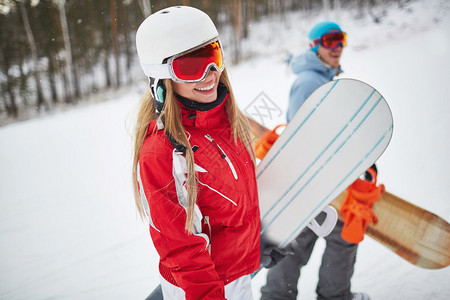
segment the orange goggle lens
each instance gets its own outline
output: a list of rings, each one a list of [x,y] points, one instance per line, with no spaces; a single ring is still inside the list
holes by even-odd
[[[222,71],[224,66],[223,61],[223,56],[220,44],[217,40],[203,47],[178,57],[173,60],[172,65],[173,72],[177,79],[181,81],[195,82],[203,80],[211,66],[215,66],[218,70]]]

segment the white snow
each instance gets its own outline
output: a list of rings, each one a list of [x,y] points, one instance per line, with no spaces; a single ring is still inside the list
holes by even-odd
[[[159,283],[157,268],[158,256],[153,247],[145,224],[136,215],[131,186],[131,134],[138,101],[146,84],[145,80],[118,91],[101,95],[111,100],[99,104],[85,105],[69,111],[2,127],[0,133],[0,299],[144,299]],[[375,24],[364,18],[353,19],[355,12],[330,12],[328,17],[337,19],[350,37],[341,62],[345,73],[340,76],[360,79],[376,87],[389,102],[394,116],[394,135],[390,146],[378,162],[380,180],[390,191],[450,221],[450,206],[446,199],[450,166],[447,156],[450,151],[450,103],[447,91],[450,66],[450,1],[423,1],[408,3],[408,10],[397,10],[395,6],[389,7],[381,24]],[[305,18],[303,13],[292,13],[282,23],[277,19],[267,19],[252,26],[251,36],[253,57],[239,65],[230,67],[232,83],[241,108],[245,109],[262,92],[283,111],[265,119],[266,125],[271,126],[284,121],[290,85],[295,78],[282,62],[288,49],[296,55],[306,48],[305,32],[324,15]],[[375,300],[394,299],[450,299],[450,269],[428,270],[413,266],[373,240],[366,238],[360,245],[352,283],[353,291],[367,291]],[[313,299],[324,242],[320,240],[308,265],[302,270],[299,299]],[[255,300],[259,295],[259,289],[265,282],[264,270],[253,280]],[[274,28],[278,34],[272,34],[266,30]]]

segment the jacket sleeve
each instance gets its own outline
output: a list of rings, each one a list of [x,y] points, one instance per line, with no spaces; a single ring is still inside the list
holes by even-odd
[[[140,157],[139,161],[141,184],[148,203],[151,222],[150,231],[154,245],[160,256],[160,262],[162,266],[168,269],[179,287],[185,291],[187,299],[224,299],[224,284],[215,270],[215,266],[208,251],[209,238],[205,235],[199,234],[188,234],[185,230],[186,213],[184,208],[179,204],[172,171],[172,158],[148,153]]]
[[[289,122],[294,116],[297,111],[300,107],[305,101],[314,91],[319,85],[311,80],[300,75],[294,82],[290,91],[289,101],[287,115],[287,121]]]

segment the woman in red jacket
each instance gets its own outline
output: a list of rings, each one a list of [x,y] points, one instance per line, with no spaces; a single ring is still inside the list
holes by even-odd
[[[164,299],[252,299],[250,276],[260,265],[259,237],[260,233],[260,222],[254,160],[246,119],[237,107],[224,64],[217,31],[211,19],[200,10],[190,7],[179,6],[164,9],[148,17],[140,26],[136,35],[137,49],[141,65],[150,82],[150,88],[143,97],[137,121],[133,170],[136,195],[136,204],[141,215],[148,217],[151,237],[160,257],[159,268]]]

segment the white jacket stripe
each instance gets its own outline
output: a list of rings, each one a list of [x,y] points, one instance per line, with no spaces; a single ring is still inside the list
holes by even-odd
[[[186,182],[187,166],[185,158],[182,153],[175,150],[174,148],[173,153],[173,177],[174,177],[177,194],[179,204],[187,211],[188,196],[188,192],[186,188]],[[205,249],[209,247],[210,241],[207,235],[202,233],[202,225],[201,221],[203,217],[201,212],[197,205],[195,205],[194,212],[194,227],[193,234],[201,237],[205,239],[206,243]],[[195,164],[195,170],[198,172],[205,172],[207,171]]]

